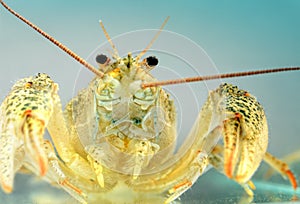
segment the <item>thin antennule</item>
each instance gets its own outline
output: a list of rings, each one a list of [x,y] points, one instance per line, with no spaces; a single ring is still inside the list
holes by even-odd
[[[100,20],[99,22],[102,29],[105,35],[105,36],[110,44],[114,51],[115,56],[113,57],[119,58],[119,55],[115,45],[114,44],[111,39],[111,38],[108,33],[104,26],[103,22]]]
[[[85,60],[58,41],[38,27],[22,16],[9,7],[8,5],[1,0],[0,1],[0,3],[12,14],[28,25],[43,36],[61,49],[68,54],[73,58],[84,66],[95,74],[100,77],[104,77],[104,73],[94,67]]]
[[[160,28],[159,29],[159,30],[150,42],[142,52],[136,57],[137,61],[139,61],[142,56],[148,51],[158,37],[162,31],[164,27],[168,21],[170,17],[169,15],[164,21]]]
[[[142,88],[153,87],[167,85],[176,84],[193,82],[202,81],[212,80],[217,79],[226,78],[230,78],[246,76],[257,75],[279,72],[296,71],[300,70],[300,67],[288,67],[286,68],[278,68],[262,70],[251,71],[243,72],[231,73],[215,75],[205,76],[192,77],[180,79],[171,80],[161,81],[155,82],[145,83],[141,85]]]

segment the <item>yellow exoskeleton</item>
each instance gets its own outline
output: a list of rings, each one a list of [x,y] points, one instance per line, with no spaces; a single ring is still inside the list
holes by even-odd
[[[15,172],[26,169],[41,177],[46,181],[58,185],[81,203],[97,203],[101,201],[108,203],[170,203],[191,187],[202,173],[211,165],[244,188],[251,200],[253,196],[254,185],[250,180],[262,161],[266,161],[281,174],[289,179],[294,189],[298,188],[295,177],[287,165],[267,152],[268,138],[268,128],[265,113],[259,102],[250,93],[230,84],[223,83],[216,89],[210,92],[185,143],[176,152],[176,107],[166,91],[160,85],[185,82],[282,71],[299,70],[298,67],[242,73],[238,73],[159,82],[149,73],[158,63],[158,59],[153,56],[143,57],[159,34],[157,34],[146,48],[135,57],[131,53],[121,58],[101,22],[102,27],[114,51],[112,59],[100,53],[96,58],[99,68],[95,68],[70,50],[8,7],[2,0],[1,3],[4,7],[84,65],[96,75],[87,88],[82,90],[72,99],[63,110],[58,91],[58,85],[45,73],[18,80],[2,103],[0,109],[0,183],[4,192],[9,193],[13,190]],[[51,141],[43,138],[46,127],[50,134]],[[223,144],[219,143],[220,137]]]

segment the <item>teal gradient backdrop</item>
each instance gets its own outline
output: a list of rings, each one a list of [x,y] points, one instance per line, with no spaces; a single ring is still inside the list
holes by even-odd
[[[155,29],[159,27],[167,15],[171,17],[165,29],[184,35],[199,44],[207,53],[216,65],[220,73],[291,66],[300,66],[300,19],[299,15],[300,1],[296,0],[290,0],[282,1],[278,0],[268,1],[255,0],[251,1],[241,1],[237,0],[185,1],[178,0],[170,1],[163,0],[141,1],[134,0],[130,1],[98,1],[94,0],[86,1],[6,0],[7,4],[62,42],[83,57],[87,57],[98,45],[106,41],[98,23],[101,18],[112,37],[123,33],[140,29]],[[0,95],[2,101],[16,79],[40,72],[48,73],[60,86],[60,94],[65,104],[72,96],[73,83],[79,69],[80,65],[7,12],[1,7],[0,12]],[[270,128],[270,136],[269,151],[278,156],[282,156],[300,148],[299,134],[300,130],[300,93],[300,72],[293,72],[224,80],[246,89],[258,98],[265,108]],[[193,188],[193,192],[202,190]]]

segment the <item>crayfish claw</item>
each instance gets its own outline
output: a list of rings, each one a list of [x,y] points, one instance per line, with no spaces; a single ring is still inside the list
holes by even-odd
[[[40,175],[43,176],[46,174],[48,167],[48,160],[43,148],[43,142],[44,144],[43,138],[45,126],[45,122],[37,117],[38,116],[34,115],[30,112],[28,113],[27,113],[25,121],[22,127],[22,132],[24,135],[25,144],[25,148],[33,159],[35,160],[38,165],[39,171],[40,171]]]

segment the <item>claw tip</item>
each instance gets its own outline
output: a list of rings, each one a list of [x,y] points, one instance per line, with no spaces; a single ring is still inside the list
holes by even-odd
[[[48,168],[47,164],[47,160],[42,157],[39,157],[39,163],[40,171],[40,175],[43,176],[45,175],[47,171],[47,166]]]
[[[297,189],[298,186],[297,181],[294,174],[291,172],[293,171],[287,170],[286,173],[291,183],[293,188],[296,189]]]
[[[7,193],[7,194],[12,192],[13,188],[11,185],[8,185],[4,183],[0,184],[2,185],[2,188],[5,193]]]

